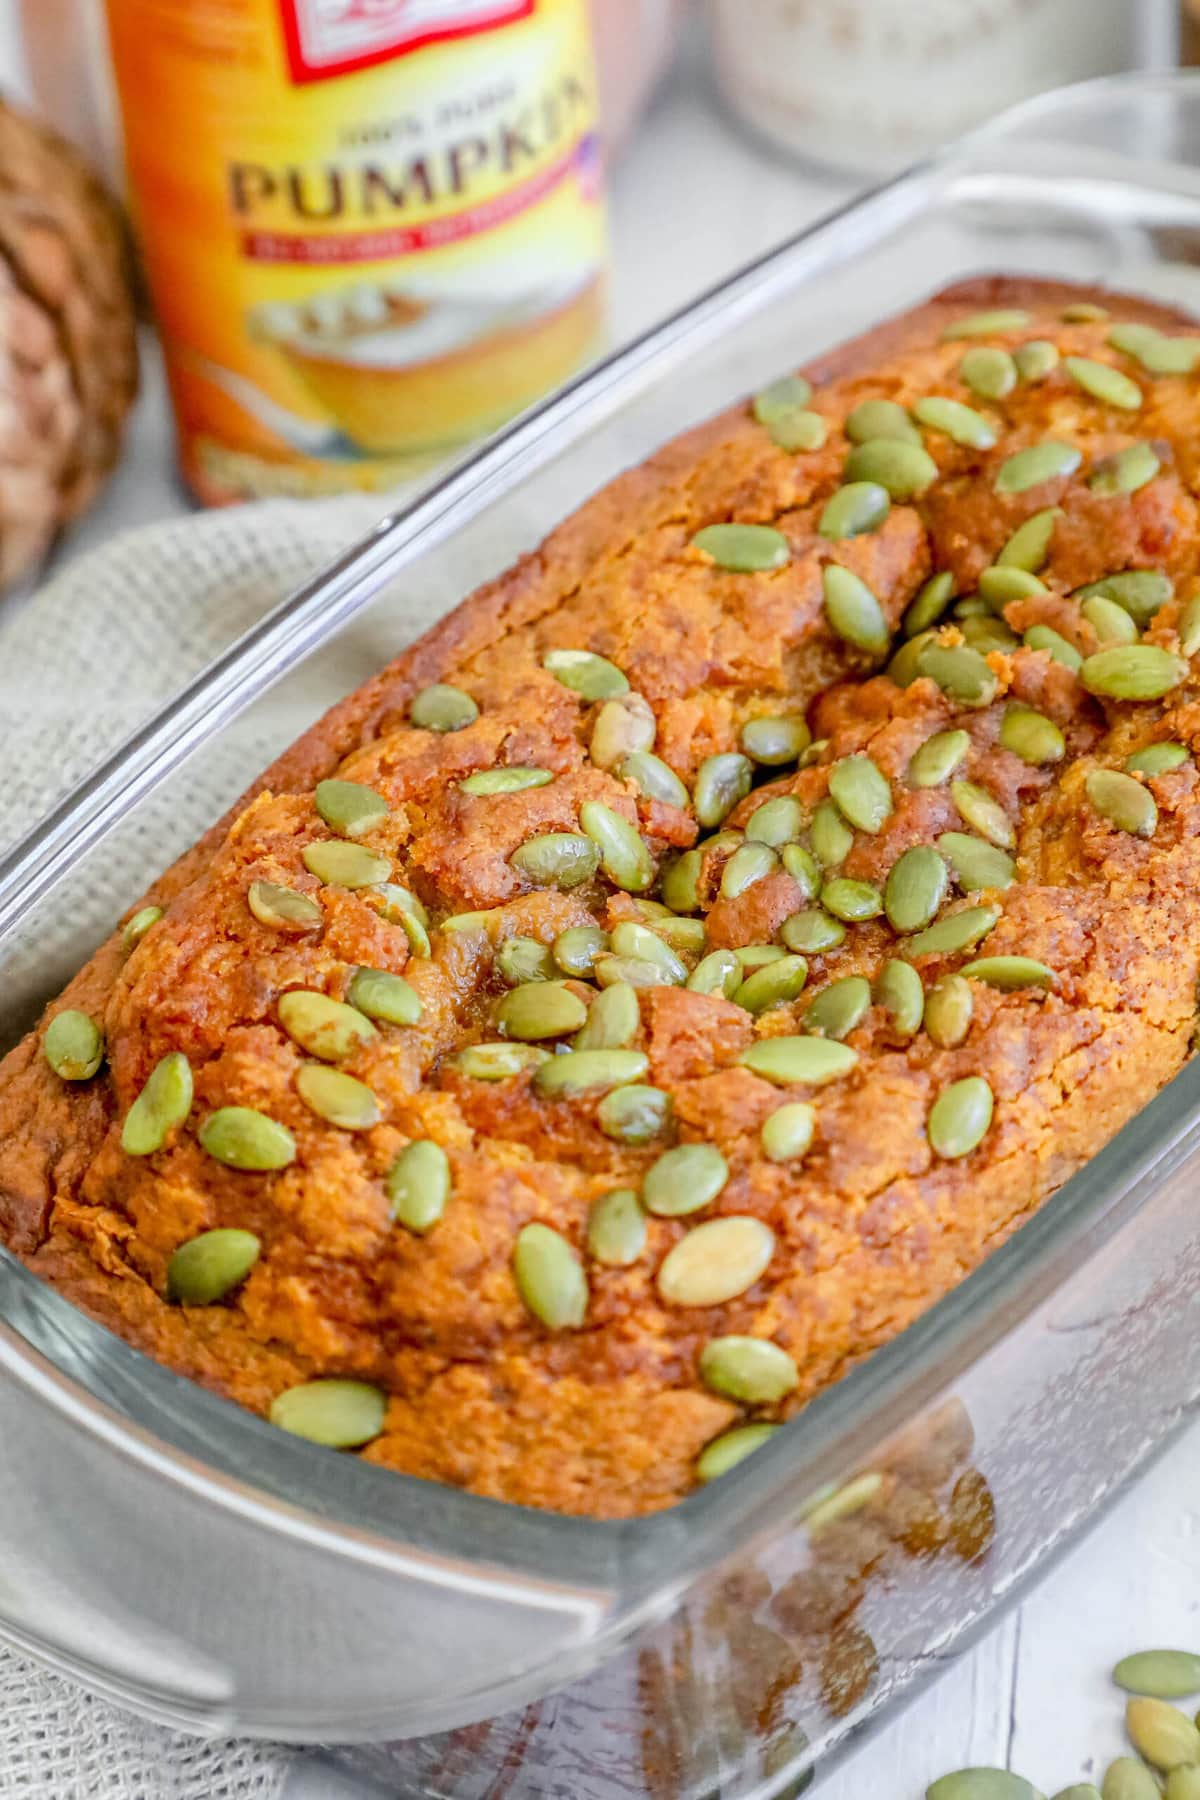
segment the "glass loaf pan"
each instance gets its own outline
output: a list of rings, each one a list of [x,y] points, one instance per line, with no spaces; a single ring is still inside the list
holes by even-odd
[[[1193,1063],[1006,1245],[916,1325],[851,1373],[732,1474],[667,1513],[617,1524],[541,1515],[394,1474],[293,1440],[130,1351],[0,1254],[0,1637],[97,1689],[172,1725],[359,1746],[341,1754],[395,1790],[466,1797],[651,1795],[660,1800],[796,1791],[801,1779],[969,1640],[1144,1462],[1200,1397],[1200,1063]],[[412,632],[536,540],[593,488],[685,425],[862,327],[959,277],[999,270],[1106,283],[1188,303],[1200,283],[1200,77],[1130,77],[1049,96],[818,225],[528,416],[278,610],[0,864],[0,953],[10,1037],[111,925],[112,905],[95,871],[119,867],[127,901],[239,791],[249,773]]]

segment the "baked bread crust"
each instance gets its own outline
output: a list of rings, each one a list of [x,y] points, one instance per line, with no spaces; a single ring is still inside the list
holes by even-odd
[[[1012,634],[1047,623],[1087,657],[1098,645],[1076,592],[1120,569],[1161,569],[1174,589],[1141,636],[1173,654],[1200,556],[1199,434],[1190,377],[1150,375],[1106,341],[1113,318],[1178,332],[1187,321],[1150,302],[1029,279],[964,283],[808,368],[827,436],[815,451],[782,450],[744,403],[686,434],[619,479],[312,728],[145,897],[166,910],[131,951],[117,930],[0,1069],[0,1232],[22,1261],[100,1322],[166,1365],[263,1414],[292,1385],[331,1375],[372,1383],[388,1395],[386,1423],[361,1453],[374,1462],[504,1499],[569,1512],[621,1517],[670,1505],[691,1490],[702,1449],[731,1425],[788,1417],[951,1289],[1172,1077],[1190,1051],[1200,962],[1200,807],[1193,761],[1140,781],[1158,807],[1151,836],[1120,829],[1089,801],[1087,775],[1158,739],[1200,744],[1200,711],[1190,679],[1144,705],[1095,696],[1043,649],[991,650],[992,703],[967,707],[923,675],[900,687],[829,625],[821,569],[834,561],[868,583],[892,632],[933,570],[948,570],[965,596],[1024,519],[1058,507],[1038,591],[1004,608]],[[737,1060],[754,1040],[801,1032],[807,1006],[834,979],[877,976],[901,944],[885,917],[851,925],[839,949],[809,956],[807,986],[793,1003],[755,1015],[728,998],[671,985],[641,989],[637,1038],[653,1085],[671,1095],[671,1128],[644,1147],[614,1141],[596,1121],[600,1095],[542,1096],[532,1071],[481,1081],[454,1065],[463,1045],[497,1038],[495,948],[514,933],[548,944],[567,926],[641,918],[637,899],[601,875],[568,891],[535,887],[509,859],[533,835],[579,831],[580,807],[598,800],[638,827],[660,873],[701,835],[692,810],[650,799],[588,754],[597,711],[541,664],[554,648],[587,649],[611,660],[655,710],[656,753],[691,787],[705,758],[735,750],[748,717],[803,712],[826,747],[808,767],[765,770],[723,824],[741,828],[766,798],[794,793],[809,820],[839,760],[867,754],[891,785],[892,813],[876,832],[858,830],[839,874],[881,887],[901,852],[967,826],[945,784],[914,788],[905,778],[913,754],[935,731],[965,729],[971,749],[955,773],[988,790],[1012,826],[1016,871],[983,949],[915,957],[925,987],[980,954],[1039,959],[1053,982],[1011,991],[973,979],[969,1030],[954,1046],[898,1032],[877,997],[847,1038],[858,1062],[828,1086],[776,1086]],[[932,392],[973,406],[995,424],[998,442],[981,450],[926,429],[937,483],[863,534],[831,542],[817,528],[852,448],[844,421],[864,399],[915,400]],[[342,1064],[377,1096],[381,1122],[351,1133],[314,1115],[295,1088],[304,1053],[279,1023],[279,995],[300,988],[341,999],[360,965],[404,974],[423,1002],[416,1025],[383,1025]],[[433,955],[418,957],[376,890],[322,885],[301,860],[305,846],[333,835],[313,804],[314,784],[332,776],[374,788],[390,810],[364,839],[429,908]],[[646,1248],[629,1267],[603,1266],[587,1250],[588,1207],[611,1189],[635,1189],[668,1145],[699,1141],[720,1149],[729,1179],[698,1215],[648,1218]],[[674,1306],[656,1285],[663,1257],[697,1222],[751,1216],[775,1234],[766,1273],[724,1305]],[[973,343],[1011,349],[1034,338],[1120,369],[1144,390],[1136,411],[1104,404],[1058,367],[986,402],[963,384],[960,360]],[[706,950],[770,943],[810,898],[782,864],[732,898],[716,891],[728,849],[705,858]],[[517,1232],[536,1220],[563,1234],[587,1273],[586,1314],[579,1328],[549,1329],[524,1305],[512,1272]],[[245,1281],[215,1304],[168,1301],[167,1264],[180,1245],[217,1226],[253,1231],[263,1251]],[[741,1407],[699,1377],[703,1346],[730,1333],[774,1340],[795,1361],[797,1384],[775,1404]],[[297,1159],[273,1174],[228,1168],[203,1149],[197,1129],[215,1108],[253,1107],[289,1129]],[[154,1155],[127,1155],[121,1125],[152,1070],[171,1051],[187,1055],[196,1088],[190,1116]],[[405,1144],[423,1137],[447,1151],[453,1186],[442,1218],[424,1235],[392,1221],[385,1180]],[[936,1096],[966,1076],[987,1080],[995,1113],[979,1146],[959,1160],[935,1155],[926,1128]],[[701,527],[730,520],[771,524],[788,542],[785,566],[749,574],[723,569],[691,541]],[[70,1007],[102,1024],[108,1060],[92,1081],[61,1081],[43,1055],[47,1023]],[[1006,457],[1046,438],[1078,446],[1080,469],[1010,495],[994,485]],[[282,883],[318,901],[322,928],[294,935],[262,925],[246,907],[251,881]],[[788,1101],[813,1102],[816,1137],[802,1159],[773,1163],[760,1148],[763,1120]],[[1058,725],[1066,754],[1032,765],[999,742],[1005,711],[1016,702]],[[468,691],[479,717],[445,734],[413,725],[409,702],[436,681]],[[1132,492],[1102,493],[1087,485],[1100,461],[1132,443],[1153,443],[1159,472]],[[500,764],[542,767],[555,779],[519,792],[472,796],[458,782]],[[992,308],[1023,309],[1029,321],[975,339],[942,335],[955,322]],[[484,928],[440,931],[445,915],[488,909]],[[944,911],[982,903],[951,891]]]

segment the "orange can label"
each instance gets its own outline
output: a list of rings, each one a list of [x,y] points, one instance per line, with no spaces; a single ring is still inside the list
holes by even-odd
[[[167,359],[185,479],[205,502],[388,486],[419,473],[457,444],[488,431],[568,375],[594,347],[602,324],[605,236],[594,82],[585,0],[108,0],[108,21],[138,228]]]

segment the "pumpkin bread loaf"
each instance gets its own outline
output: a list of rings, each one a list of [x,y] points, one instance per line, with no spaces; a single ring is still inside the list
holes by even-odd
[[[310,731],[159,884],[0,1068],[0,1230],[29,1268],[148,1355],[287,1428],[393,1468],[528,1505],[607,1517],[660,1509],[722,1471],[964,1277],[1169,1080],[1190,1052],[1200,971],[1200,688],[1189,660],[1200,648],[1200,336],[1153,304],[1038,282],[996,280],[954,289],[678,440],[614,484]]]

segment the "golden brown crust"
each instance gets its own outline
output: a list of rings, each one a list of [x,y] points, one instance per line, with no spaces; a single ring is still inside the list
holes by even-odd
[[[1187,377],[1150,378],[1106,344],[1106,322],[1062,320],[1063,305],[1105,300],[1120,318],[1180,328],[1165,308],[1052,284],[990,280],[952,290],[809,369],[828,438],[816,452],[781,451],[744,404],[694,430],[618,481],[306,734],[154,889],[166,913],[131,954],[113,938],[47,1013],[76,1006],[103,1023],[109,1062],[90,1084],[63,1084],[45,1064],[39,1027],[0,1070],[0,1227],[17,1254],[91,1314],[170,1366],[261,1412],[283,1388],[321,1374],[374,1381],[390,1395],[385,1431],[363,1453],[373,1461],[531,1505],[616,1516],[665,1506],[689,1490],[703,1445],[747,1414],[699,1381],[698,1354],[714,1335],[770,1337],[796,1360],[800,1385],[766,1418],[788,1415],[946,1292],[1170,1078],[1190,1050],[1197,976],[1198,777],[1191,761],[1150,781],[1160,815],[1150,840],[1119,832],[1088,805],[1085,775],[1157,737],[1200,743],[1200,705],[1182,688],[1150,706],[1099,702],[1044,652],[992,653],[997,700],[963,709],[925,678],[900,688],[833,632],[824,612],[821,567],[835,560],[871,586],[893,631],[931,570],[949,569],[964,595],[1025,517],[1058,506],[1042,593],[1008,605],[1014,631],[1049,622],[1086,656],[1097,644],[1073,590],[1122,568],[1163,569],[1176,591],[1144,635],[1171,650],[1200,551],[1195,491],[1200,444]],[[532,835],[577,830],[581,806],[597,798],[639,827],[660,869],[698,836],[692,811],[650,801],[587,755],[595,712],[541,666],[551,648],[585,648],[610,658],[655,709],[656,751],[690,787],[705,757],[734,749],[747,717],[803,709],[828,747],[812,765],[765,776],[726,822],[741,827],[764,798],[793,793],[811,818],[837,759],[867,753],[891,783],[894,811],[877,834],[857,833],[841,874],[879,884],[905,848],[966,828],[947,786],[915,789],[904,780],[912,754],[935,730],[965,728],[971,748],[958,773],[987,788],[1014,824],[1018,870],[985,951],[1040,958],[1056,975],[1050,992],[973,985],[971,1030],[956,1049],[898,1036],[877,1003],[850,1035],[858,1066],[821,1090],[775,1087],[737,1061],[755,1038],[792,1034],[827,981],[878,971],[899,946],[886,921],[854,925],[838,951],[813,956],[800,1000],[756,1017],[734,1002],[669,986],[642,991],[637,1043],[673,1105],[671,1133],[643,1148],[617,1144],[598,1125],[598,1097],[542,1098],[528,1073],[490,1083],[453,1066],[463,1044],[496,1037],[494,945],[516,933],[548,943],[569,924],[637,917],[636,902],[604,879],[564,893],[534,890],[509,858]],[[776,1246],[766,1275],[736,1299],[708,1309],[668,1305],[655,1284],[661,1260],[697,1218],[649,1218],[647,1250],[629,1269],[586,1261],[590,1300],[581,1329],[548,1331],[522,1305],[511,1271],[517,1231],[542,1220],[583,1253],[588,1206],[608,1189],[634,1187],[670,1141],[715,1143],[729,1164],[729,1182],[699,1218],[747,1214],[771,1226]],[[864,398],[914,399],[934,391],[982,407],[1001,433],[995,449],[973,451],[927,431],[938,483],[868,534],[831,544],[816,526],[846,460],[845,417]],[[341,998],[356,964],[404,972],[424,1004],[417,1026],[385,1028],[346,1065],[379,1097],[383,1122],[360,1134],[334,1129],[307,1110],[294,1085],[303,1055],[278,1023],[280,993],[310,987]],[[382,793],[390,815],[367,839],[431,910],[434,955],[418,958],[372,894],[321,886],[300,861],[304,845],[331,835],[313,808],[313,784],[335,773]],[[950,321],[995,306],[1028,308],[1029,324],[980,341],[1011,346],[1037,336],[1134,373],[1145,393],[1136,414],[1101,405],[1060,370],[991,404],[963,387]],[[163,1299],[168,1259],[179,1244],[218,1224],[255,1231],[264,1253],[244,1284],[218,1305],[179,1307]],[[707,948],[769,943],[805,897],[782,867],[733,898],[716,893],[722,854],[705,860]],[[195,1128],[217,1106],[254,1106],[292,1130],[298,1160],[275,1175],[236,1172],[204,1153]],[[160,1057],[184,1051],[196,1076],[192,1116],[157,1155],[133,1159],[120,1148],[120,1123]],[[391,1222],[383,1181],[400,1149],[425,1136],[447,1150],[454,1184],[444,1218],[424,1237]],[[979,1148],[961,1163],[934,1156],[925,1125],[937,1094],[964,1075],[984,1076],[995,1095],[995,1120]],[[727,572],[691,544],[698,528],[731,519],[775,525],[790,546],[786,566],[756,575]],[[1005,455],[1049,436],[1079,445],[1082,469],[1016,496],[996,492],[993,475]],[[288,938],[257,923],[245,903],[253,879],[283,882],[320,899],[320,932]],[[1015,700],[1057,722],[1067,743],[1062,761],[1031,767],[998,742],[1004,709]],[[759,1147],[763,1119],[788,1099],[814,1101],[817,1137],[802,1162],[771,1163]],[[478,702],[478,720],[444,736],[411,725],[411,696],[432,681],[453,681]],[[1144,439],[1159,446],[1160,473],[1134,493],[1100,496],[1086,482],[1099,459]],[[550,784],[492,798],[462,792],[462,777],[502,763],[550,769]],[[439,932],[446,913],[489,908],[488,931]],[[926,986],[966,956],[917,958]]]

